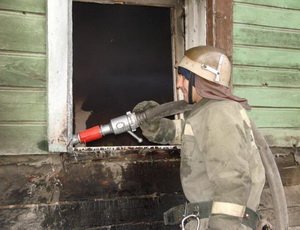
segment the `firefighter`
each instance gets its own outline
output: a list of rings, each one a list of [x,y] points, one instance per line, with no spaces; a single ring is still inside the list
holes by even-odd
[[[207,229],[219,230],[256,229],[258,218],[256,211],[260,202],[260,198],[265,182],[265,172],[253,135],[250,122],[246,112],[250,107],[245,99],[233,95],[230,88],[231,64],[228,58],[222,50],[207,46],[201,46],[188,49],[178,66],[177,88],[181,90],[185,101],[194,105],[192,111],[185,113],[185,120],[171,120],[164,118],[158,120],[146,121],[140,126],[145,137],[152,142],[164,144],[181,144],[181,157],[180,174],[183,191],[188,202],[170,209],[164,215],[165,224],[181,223],[181,228],[186,230]],[[141,112],[157,105],[155,101],[144,101],[135,106],[133,112]]]

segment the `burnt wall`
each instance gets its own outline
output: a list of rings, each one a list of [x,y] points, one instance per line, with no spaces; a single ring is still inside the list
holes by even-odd
[[[75,159],[74,155],[8,156],[0,158],[0,223],[1,229],[178,229],[178,226],[168,227],[164,226],[162,216],[163,212],[176,205],[185,202],[181,187],[179,176],[179,169],[180,163],[179,150],[175,149],[164,150],[158,149],[122,149],[113,151],[79,152]],[[299,201],[300,190],[299,166],[295,161],[295,151],[291,149],[278,149],[275,153],[277,163],[285,186],[291,228],[299,225],[300,206]],[[260,210],[265,218],[274,221],[271,195],[266,184],[260,206]]]
[[[166,151],[158,150],[131,150],[129,151],[115,151],[111,153],[82,153],[76,156],[68,155],[17,157],[2,157],[0,171],[1,186],[0,225],[5,229],[15,228],[20,229],[87,229],[91,228],[104,229],[177,229],[170,227],[164,227],[162,221],[162,215],[164,211],[171,207],[184,202],[179,179],[179,155],[178,150],[170,150]]]

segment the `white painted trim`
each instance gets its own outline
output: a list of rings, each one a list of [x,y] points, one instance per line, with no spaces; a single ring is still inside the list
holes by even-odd
[[[202,45],[206,45],[206,0],[190,0],[185,2],[185,18],[186,16],[185,25],[186,30],[185,39],[185,49],[188,49],[197,46]]]
[[[177,68],[175,68],[180,61],[184,54],[184,25],[184,21],[182,16],[184,13],[184,6],[182,1],[178,1],[178,3],[175,7],[171,8],[171,33],[172,39],[171,37],[172,43],[172,55],[173,77],[173,90],[174,100],[182,100],[183,98],[181,91],[176,88],[177,70]]]
[[[70,9],[72,5],[72,1],[70,0],[63,1],[59,0],[47,0],[47,49],[48,61],[47,66],[48,88],[48,150],[51,152],[66,152],[69,137],[72,131],[72,125],[70,128],[70,117],[72,113],[72,98],[70,92],[72,80],[72,48],[70,36],[70,22]]]

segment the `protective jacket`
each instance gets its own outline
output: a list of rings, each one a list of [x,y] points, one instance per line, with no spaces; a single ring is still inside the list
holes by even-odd
[[[159,129],[155,134],[148,138],[154,142],[167,143],[177,143],[181,140],[181,166],[180,171],[181,181],[184,193],[188,201],[192,203],[206,201],[226,202],[241,205],[256,210],[259,204],[261,194],[265,181],[265,176],[264,169],[253,135],[249,119],[244,108],[237,102],[230,100],[220,100],[202,99],[199,103],[195,104],[193,110],[186,115],[185,120],[183,122],[162,120]],[[208,224],[210,229],[218,230],[235,229],[247,229],[241,223],[241,219],[220,214],[222,215],[211,215]]]

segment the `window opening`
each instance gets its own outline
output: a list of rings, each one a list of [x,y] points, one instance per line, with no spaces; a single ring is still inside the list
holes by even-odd
[[[74,133],[99,124],[107,124],[113,118],[126,114],[127,111],[131,111],[136,104],[144,100],[154,100],[160,103],[168,102],[174,99],[173,84],[172,51],[170,8],[158,7],[123,5],[111,5],[91,3],[73,2],[72,12],[73,18],[73,124]],[[134,146],[139,145],[135,139],[125,132],[119,135],[109,135],[97,141],[92,142],[87,146]],[[153,145],[144,139],[142,145]],[[139,128],[135,134],[142,136]]]

